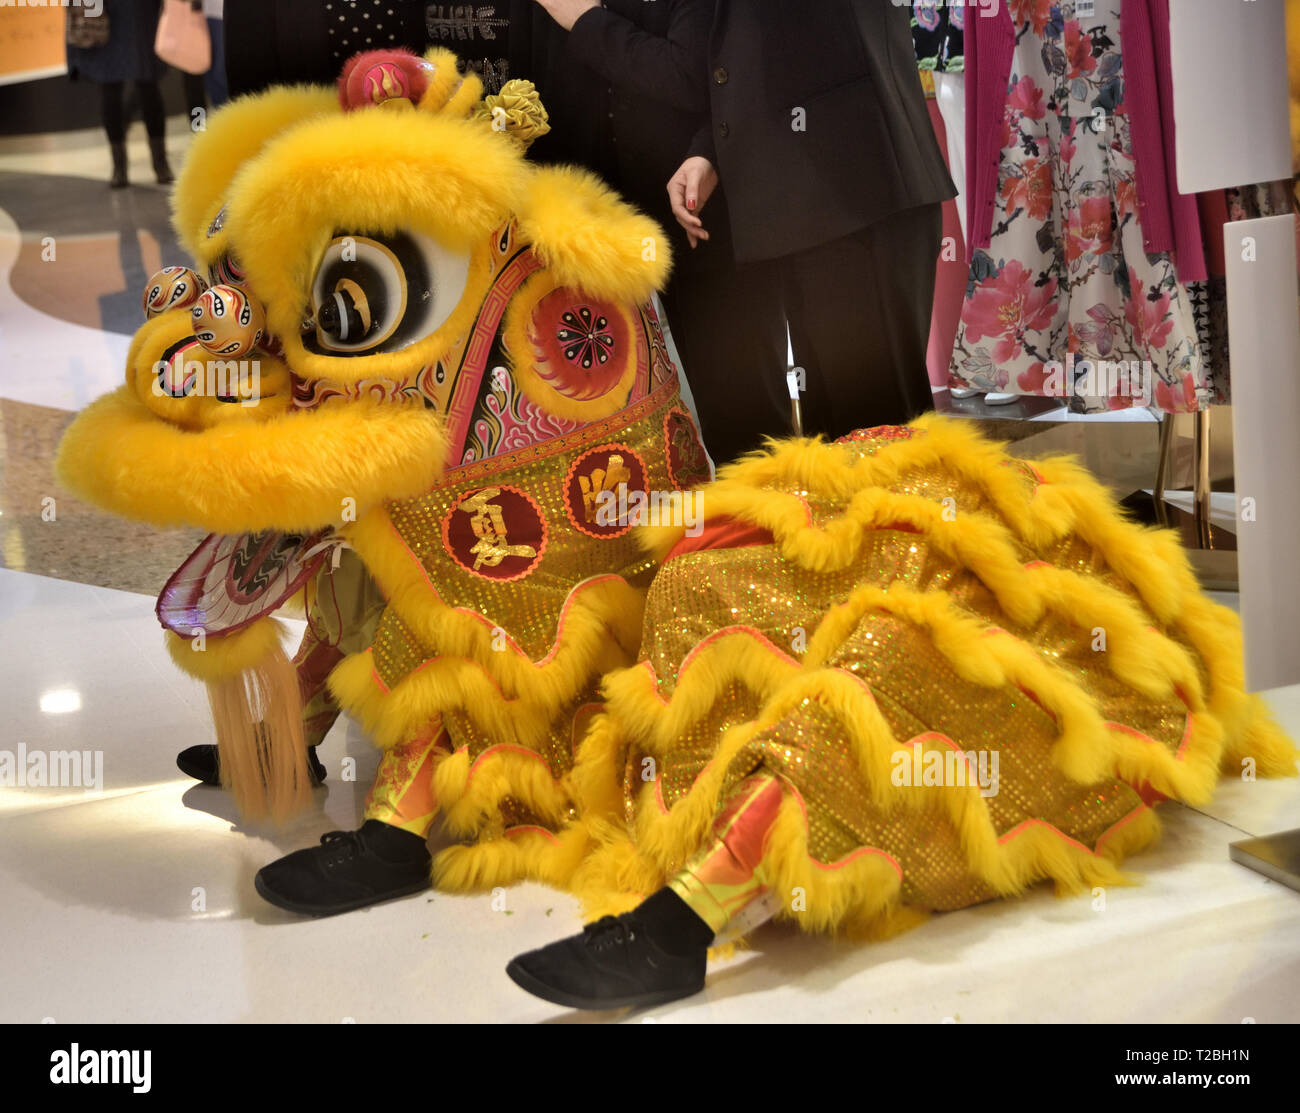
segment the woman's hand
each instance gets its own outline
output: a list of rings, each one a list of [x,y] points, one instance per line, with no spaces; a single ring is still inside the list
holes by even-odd
[[[536,0],[565,31],[570,31],[580,16],[590,10],[602,6],[597,0]]]
[[[686,159],[669,181],[667,187],[674,216],[685,230],[691,247],[696,247],[698,241],[706,241],[710,238],[698,214],[716,188],[719,179],[716,170],[710,160],[701,156],[693,156]]]

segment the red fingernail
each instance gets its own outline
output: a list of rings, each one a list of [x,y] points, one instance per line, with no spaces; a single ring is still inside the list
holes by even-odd
[[[695,201],[691,199],[687,199],[687,207],[690,209],[694,209],[695,205]]]

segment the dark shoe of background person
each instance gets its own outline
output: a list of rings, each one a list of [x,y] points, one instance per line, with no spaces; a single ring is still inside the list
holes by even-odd
[[[585,927],[580,934],[517,957],[507,965],[507,974],[516,984],[536,996],[562,1006],[580,1009],[609,1009],[658,1005],[689,996],[704,989],[708,945],[714,939],[711,931],[672,890],[663,888],[634,910],[617,917],[607,916]]]
[[[272,905],[303,915],[325,916],[338,914],[431,888],[431,858],[424,838],[371,818],[357,831],[331,831],[322,836],[320,846],[296,851],[258,871],[254,883],[259,894]]]
[[[176,763],[181,771],[204,784],[219,788],[221,784],[218,746],[214,744],[199,744],[187,748],[177,756]],[[320,785],[326,778],[326,769],[317,757],[315,747],[308,747],[309,771],[314,785]]]
[[[150,138],[149,143],[152,159],[153,167],[158,184],[166,185],[174,183],[174,178],[168,162],[165,145],[165,140],[161,138]]]
[[[128,167],[127,152],[125,143],[110,143],[110,149],[112,160],[112,172],[110,180],[110,188],[115,189],[125,188],[129,184],[128,177]]]

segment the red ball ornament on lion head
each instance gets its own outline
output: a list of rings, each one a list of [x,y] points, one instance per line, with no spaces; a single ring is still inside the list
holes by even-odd
[[[407,49],[384,49],[360,52],[345,63],[338,82],[340,105],[347,111],[379,105],[408,103],[418,107],[433,77],[434,66]]]

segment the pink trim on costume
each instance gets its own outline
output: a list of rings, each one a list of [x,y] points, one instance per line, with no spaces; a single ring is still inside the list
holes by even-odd
[[[413,552],[397,528],[390,515],[386,511],[385,522],[400,546],[407,554],[411,561],[415,565],[430,591],[434,596],[437,602],[443,603],[440,595],[433,584],[423,563]]]
[[[626,579],[615,573],[606,573],[581,581],[572,588],[564,600],[558,620],[555,640],[545,656],[534,661],[526,655],[515,640],[490,618],[467,607],[449,608],[460,614],[464,614],[485,626],[490,630],[501,629],[509,645],[524,659],[535,665],[544,665],[553,659],[560,649],[563,638],[564,627],[579,592],[610,581],[626,584]]]
[[[1132,736],[1143,742],[1160,747],[1165,745],[1147,734],[1127,724],[1110,721],[1106,721],[1107,728]],[[1183,753],[1190,741],[1193,728],[1193,715],[1189,712],[1185,719],[1185,724],[1183,734],[1175,753],[1175,759],[1183,761]]]
[[[678,670],[679,679],[689,666],[696,655],[712,642],[727,634],[744,632],[754,634],[760,643],[788,663],[798,666],[799,662],[769,641],[763,633],[753,626],[741,624],[721,628],[697,643],[683,660]]]
[[[774,645],[756,628],[746,625],[735,625],[721,628],[709,635],[694,647],[680,665],[677,674],[678,686],[693,658],[711,642],[726,634],[742,632],[753,634],[762,645],[792,665],[798,666],[799,662]],[[664,697],[660,689],[660,681],[653,665],[649,660],[638,662],[636,667],[646,669],[654,687],[653,695],[665,706],[669,706],[670,700]]]
[[[1018,683],[1014,686],[1025,695],[1047,715],[1052,719],[1053,723],[1059,723],[1058,715],[1044,704],[1037,693],[1022,684]]]
[[[969,784],[978,785],[978,771],[976,766],[966,755],[966,751],[954,740],[942,732],[928,731],[907,740],[906,745],[914,746],[928,740],[936,740],[956,752],[962,754],[965,765],[972,780]]]
[[[1050,832],[1057,835],[1062,839],[1091,855],[1096,856],[1096,852],[1077,840],[1067,835],[1051,824],[1041,819],[1031,818],[1023,821],[1002,835],[998,837],[997,841],[1002,844],[1017,836],[1029,827],[1040,826],[1047,828]]]
[[[1024,564],[1023,568],[1028,569],[1042,567],[1053,567],[1049,562],[1042,560],[1034,560]]]
[[[886,851],[873,847],[861,847],[833,863],[823,863],[813,857],[805,851],[806,858],[821,870],[839,870],[858,858],[868,854],[878,855],[888,861],[894,869],[900,882],[904,879],[904,872],[899,862]],[[805,834],[810,829],[805,802],[798,789],[786,782],[787,786],[799,805],[804,820]]]
[[[503,833],[504,837],[509,838],[517,834],[526,834],[533,833],[542,835],[554,844],[559,845],[560,839],[556,834],[538,825],[518,825],[506,829]]]
[[[656,776],[654,783],[655,795],[655,801],[661,813],[665,815],[669,813],[669,809],[663,798],[662,789],[663,778],[662,773]],[[697,784],[705,774],[713,763],[715,759],[711,759],[697,776],[693,784]]]
[[[488,757],[498,752],[510,752],[536,759],[546,770],[548,775],[555,784],[560,784],[552,774],[544,758],[537,752],[517,744],[502,744],[493,745],[484,750],[471,764],[467,774],[465,785],[467,791],[481,763]]]
[[[1140,804],[1135,809],[1103,832],[1096,841],[1096,849],[1093,855],[1099,855],[1102,844],[1120,829],[1135,819],[1139,814],[1152,810],[1147,804]]]
[[[424,661],[399,681],[400,686],[412,677],[442,662],[460,662],[477,669],[493,688],[503,703],[510,704],[519,702],[523,697],[506,697],[498,682],[480,663],[470,658],[447,656],[434,656]],[[454,706],[464,707],[463,703]]]
[[[582,714],[593,709],[603,710],[605,704],[598,702],[591,702],[580,706],[575,710],[572,718],[570,750],[571,756],[576,760],[580,741],[575,728]]]

